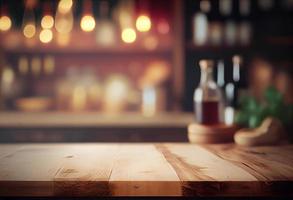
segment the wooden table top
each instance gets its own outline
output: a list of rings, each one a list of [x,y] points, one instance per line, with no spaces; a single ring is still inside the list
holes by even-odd
[[[293,195],[293,145],[287,145],[275,147],[240,147],[233,144],[219,145],[206,145],[202,146],[182,143],[170,144],[96,144],[90,143],[88,144],[15,144],[11,145],[5,144],[0,145],[0,196],[41,196],[45,197],[56,196],[167,196],[226,196]]]

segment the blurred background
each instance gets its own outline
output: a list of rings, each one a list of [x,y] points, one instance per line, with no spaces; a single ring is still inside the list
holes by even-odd
[[[44,142],[109,141],[186,141],[186,125],[194,120],[193,107],[193,93],[200,80],[199,60],[208,58],[214,61],[214,78],[225,94],[225,87],[232,82],[239,91],[233,99],[232,106],[237,108],[237,102],[241,95],[250,94],[260,101],[263,97],[263,92],[269,86],[274,86],[283,95],[285,103],[293,103],[292,91],[293,1],[289,0],[71,0],[0,0],[0,142]]]

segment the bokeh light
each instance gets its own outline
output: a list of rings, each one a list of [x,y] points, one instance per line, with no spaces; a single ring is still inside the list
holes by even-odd
[[[121,36],[121,37],[123,41],[123,42],[128,43],[133,43],[136,39],[136,31],[135,33],[134,29],[130,28],[127,28],[123,30]]]
[[[47,29],[51,29],[53,27],[54,23],[54,18],[50,15],[46,15],[42,18],[41,23],[42,28]]]
[[[24,26],[23,33],[26,38],[30,38],[34,37],[34,36],[36,32],[36,28],[34,24],[30,23],[28,24],[27,24]]]
[[[145,15],[142,15],[138,17],[136,21],[136,27],[138,31],[142,32],[146,32],[150,30],[151,28],[151,21],[149,17]]]
[[[4,16],[0,17],[0,31],[7,31],[11,28],[12,24],[11,19],[7,16]]]
[[[158,22],[157,29],[160,34],[168,34],[170,31],[170,26],[167,20],[163,19],[164,20],[161,20]]]
[[[96,24],[95,21],[94,17],[90,15],[86,15],[82,17],[80,24],[82,30],[86,32],[90,32],[94,30]]]
[[[41,31],[39,37],[39,38],[42,43],[50,43],[48,42],[52,41],[53,37],[53,32],[49,29],[45,29]]]
[[[61,0],[58,5],[58,11],[64,14],[70,11],[73,5],[73,1],[71,0]]]

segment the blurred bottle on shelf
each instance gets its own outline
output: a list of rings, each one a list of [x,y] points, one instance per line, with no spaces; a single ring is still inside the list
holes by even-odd
[[[74,25],[73,6],[73,1],[71,0],[60,0],[58,4],[56,13],[55,18],[55,26],[57,33],[57,44],[61,46],[65,46],[69,44],[71,37],[70,33],[72,30]]]
[[[231,15],[233,6],[232,4],[232,0],[219,0],[219,11],[221,15],[226,16]]]
[[[2,69],[0,76],[0,95],[3,108],[9,110],[14,109],[14,101],[20,94],[22,90],[23,85],[22,84],[16,77],[16,75],[12,67],[8,65],[4,65],[4,66]]]
[[[217,63],[217,85],[221,88],[223,89],[225,85],[225,75],[224,62],[223,60],[219,60]]]
[[[97,21],[96,40],[97,44],[105,47],[112,46],[116,43],[117,39],[117,35],[118,31],[112,19],[110,18],[109,7],[108,1],[103,0],[105,1],[100,1],[99,8],[100,17],[99,18]]]
[[[273,8],[274,4],[274,0],[257,0],[258,6],[260,9],[260,10],[264,11],[268,11]]]
[[[248,16],[250,14],[251,10],[251,0],[239,0],[239,12],[241,16]]]
[[[238,26],[238,37],[240,38],[238,38],[240,45],[246,46],[250,44],[251,43],[252,31],[251,23],[247,21],[245,21],[241,22]]]
[[[194,104],[195,114],[197,122],[203,124],[208,125],[212,125],[217,124],[223,122],[223,108],[224,100],[220,89],[214,81],[213,78],[213,69],[214,65],[213,61],[209,60],[201,60],[199,64],[200,65],[201,73],[200,83],[198,87],[194,90]]]
[[[237,29],[236,24],[235,22],[231,20],[227,20],[225,23],[225,44],[229,46],[232,46],[236,44],[237,40]]]
[[[102,108],[105,113],[110,114],[118,114],[126,110],[128,101],[128,96],[131,86],[129,81],[126,77],[121,74],[113,74],[109,76],[105,82],[104,89],[104,93],[102,103]]]
[[[210,6],[208,6],[207,7],[209,1],[205,0],[203,1],[202,1],[199,3],[203,6],[200,6],[200,10],[193,16],[192,24],[193,34],[193,43],[197,46],[201,46],[206,44],[208,40],[209,30],[209,24],[207,16],[205,12],[206,10],[207,12],[210,8]],[[205,5],[206,3],[207,5]]]
[[[35,77],[39,77],[41,73],[42,65],[41,58],[37,56],[34,56],[31,61],[31,70],[30,70],[33,76]]]
[[[28,74],[29,70],[29,61],[27,57],[25,56],[21,56],[18,61],[18,71],[20,75],[25,76]]]
[[[48,55],[44,57],[43,62],[43,71],[45,75],[52,75],[54,73],[55,69],[55,58],[53,56],[49,55]]]
[[[244,84],[240,82],[242,78],[241,72],[241,68],[242,58],[240,55],[234,55],[232,58],[232,64],[233,62],[232,71],[232,81],[227,83],[225,87],[226,106],[225,111],[225,119],[227,119],[226,123],[228,124],[232,124],[234,120],[234,115],[235,109],[238,105],[238,101],[239,97],[243,95],[245,91]],[[243,79],[242,82],[244,82]]]

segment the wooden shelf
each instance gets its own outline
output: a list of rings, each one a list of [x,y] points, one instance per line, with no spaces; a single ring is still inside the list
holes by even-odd
[[[73,113],[71,112],[27,112],[0,112],[0,128],[16,128],[53,127],[69,127],[73,128],[82,127],[147,127],[187,127],[188,124],[193,121],[193,117],[194,117],[192,113],[180,113],[182,112],[162,113],[158,114],[152,117],[145,117],[140,114],[142,113],[125,113],[114,115],[108,115],[104,113],[94,112]]]
[[[171,54],[172,52],[169,47],[160,47],[153,50],[149,50],[142,48],[137,47],[133,48],[86,48],[72,48],[68,47],[64,48],[48,48],[44,49],[44,48],[37,47],[35,48],[28,48],[6,49],[1,48],[4,53],[15,54],[82,54],[94,54],[107,55],[107,54],[112,56],[114,55],[137,54],[141,55],[146,54],[146,55],[157,54]]]
[[[186,45],[186,47],[187,51],[191,51],[206,52],[211,52],[224,51],[222,50],[229,51],[246,51],[250,49],[251,47],[247,45],[246,46],[242,45],[235,45],[231,46],[227,45],[209,45],[197,46],[191,42],[187,42]]]

